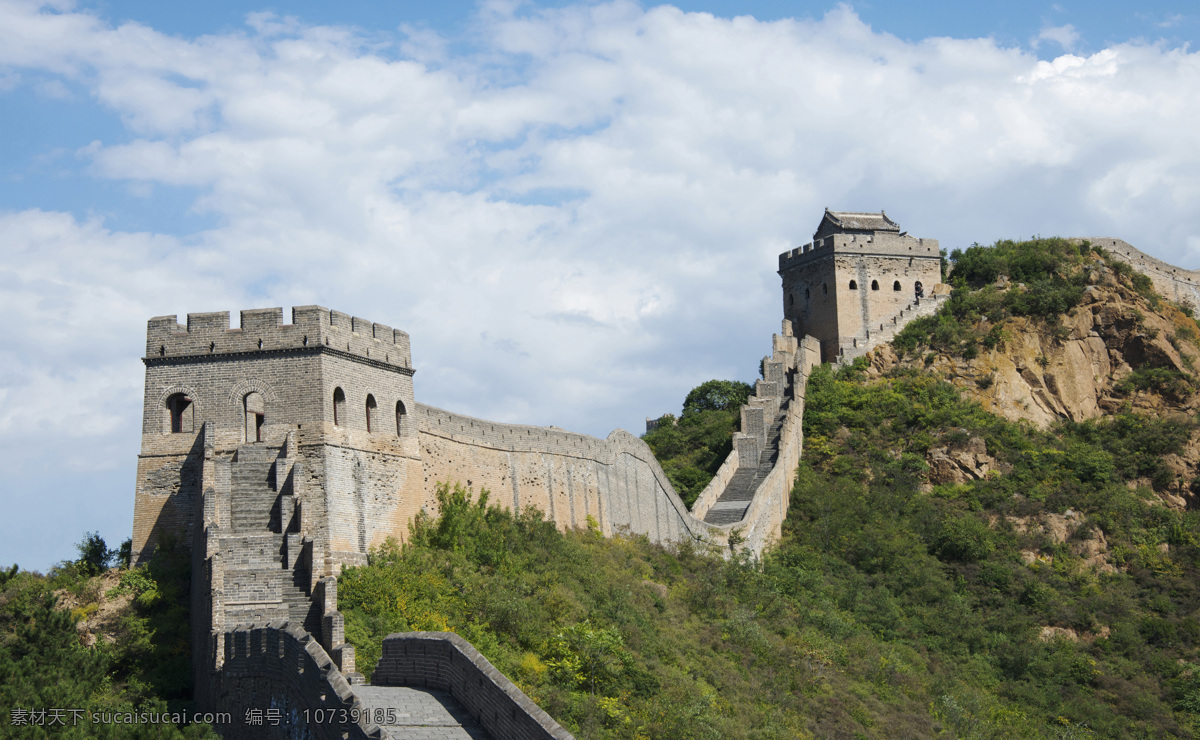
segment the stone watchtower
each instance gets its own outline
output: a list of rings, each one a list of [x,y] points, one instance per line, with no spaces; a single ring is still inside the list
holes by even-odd
[[[822,362],[833,362],[875,345],[882,334],[903,325],[915,315],[914,309],[923,303],[935,305],[930,299],[941,278],[938,240],[911,237],[884,213],[836,212],[826,209],[811,242],[779,255],[779,273],[782,279],[785,318],[793,322],[795,336],[810,335],[820,340]]]

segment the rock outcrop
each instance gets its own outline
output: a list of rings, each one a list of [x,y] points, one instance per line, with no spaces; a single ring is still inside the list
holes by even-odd
[[[1080,304],[1054,322],[1028,317],[1007,317],[1000,330],[1001,339],[991,349],[977,345],[974,357],[925,350],[901,357],[890,344],[878,347],[869,357],[868,375],[880,375],[901,367],[921,368],[946,379],[989,411],[1012,421],[1027,421],[1043,429],[1061,421],[1083,421],[1126,410],[1154,416],[1196,414],[1200,409],[1200,393],[1194,392],[1200,360],[1200,331],[1195,320],[1167,300],[1151,300],[1128,285],[1112,269],[1099,260],[1089,268],[1089,282]],[[965,482],[986,476],[996,463],[986,453],[982,440],[971,440],[963,449],[932,448],[927,456],[930,484]],[[1194,497],[1190,484],[1200,475],[1200,436],[1194,436],[1179,455],[1170,455],[1163,461],[1174,474],[1172,482],[1135,481],[1135,485],[1155,488],[1165,505],[1178,509],[1188,508]],[[994,327],[980,318],[979,331],[984,336]],[[1000,291],[1015,289],[1001,282]],[[1146,378],[1158,378],[1147,386]]]
[[[1122,389],[1120,382],[1139,368],[1162,369],[1190,376],[1200,355],[1193,335],[1195,322],[1179,310],[1161,301],[1156,310],[1146,298],[1112,281],[1087,288],[1081,305],[1062,317],[1060,326],[1052,329],[1036,318],[1016,317],[1005,320],[1002,341],[992,350],[983,349],[972,359],[938,353],[927,368],[950,381],[990,411],[1011,420],[1025,419],[1044,429],[1059,420],[1082,421],[1120,410],[1124,406],[1147,412],[1194,411],[1200,408],[1200,397],[1186,392],[1152,392]],[[925,366],[922,358],[899,358],[891,346],[883,346],[871,355],[871,372],[882,373],[900,365]]]

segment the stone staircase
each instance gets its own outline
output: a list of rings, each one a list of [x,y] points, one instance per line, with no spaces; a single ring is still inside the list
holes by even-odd
[[[916,318],[933,315],[949,298],[948,294],[926,296],[918,299],[876,326],[868,329],[863,336],[839,339],[839,356],[837,366],[849,365],[857,358],[866,354],[876,347],[891,341],[907,324]]]
[[[246,444],[239,447],[231,465],[230,508],[230,532],[221,536],[220,548],[225,570],[224,585],[224,603],[226,624],[261,624],[271,621],[286,621],[303,627],[312,634],[321,634],[321,613],[308,592],[309,576],[306,570],[297,568],[302,542],[299,533],[294,531],[295,501],[288,478],[288,461],[281,448],[258,444]]]
[[[778,457],[781,430],[786,412],[786,405],[781,407],[766,432],[766,443],[758,454],[758,459],[748,464],[744,461],[740,461],[739,467],[730,479],[722,494],[704,516],[704,522],[719,526],[735,523],[742,520],[753,499],[758,487],[772,470]]]

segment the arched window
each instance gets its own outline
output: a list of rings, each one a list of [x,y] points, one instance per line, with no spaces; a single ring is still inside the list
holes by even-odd
[[[251,392],[245,396],[243,402],[245,418],[245,442],[263,442],[262,433],[265,416],[265,408],[263,398],[259,392]]]
[[[166,407],[169,415],[170,433],[177,433],[192,432],[194,428],[193,416],[194,411],[191,399],[182,393],[177,393],[170,396],[166,401]]]
[[[893,290],[897,292],[901,290],[901,286],[900,281],[896,280],[898,281],[894,281],[893,288]]]
[[[872,280],[871,287],[872,290],[878,290],[879,288],[878,281],[876,280]]]
[[[857,290],[857,284],[855,280],[850,280],[849,283],[849,289],[852,290]]]
[[[914,288],[915,298],[923,298],[924,294],[922,282],[918,281],[915,284]]]
[[[373,431],[375,424],[375,416],[377,409],[377,405],[374,396],[369,393],[366,399],[366,428],[368,433]]]
[[[396,432],[397,436],[405,436],[407,429],[407,423],[406,419],[407,415],[406,408],[402,401],[397,401],[395,415],[396,413]]]
[[[346,420],[345,415],[345,395],[341,387],[334,388],[333,399],[333,422],[335,426],[344,425]]]

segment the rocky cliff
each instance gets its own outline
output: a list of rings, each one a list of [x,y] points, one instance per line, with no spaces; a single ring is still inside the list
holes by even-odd
[[[1187,309],[1165,300],[1135,274],[1107,254],[1091,255],[1083,271],[1087,284],[1077,305],[1058,316],[966,317],[974,336],[991,340],[941,348],[931,339],[906,352],[888,344],[877,348],[869,357],[868,375],[878,376],[901,367],[919,368],[945,378],[990,411],[1011,420],[1024,420],[1044,429],[1065,421],[1078,422],[1124,411],[1154,415],[1195,415],[1200,405],[1200,394],[1196,394],[1196,369],[1200,354],[1200,328]],[[929,461],[931,482],[966,480],[986,475],[993,466],[979,440],[978,450],[968,445],[959,450],[933,449]],[[1169,505],[1183,509],[1192,499],[1191,485],[1200,467],[1200,437],[1195,435],[1182,453],[1165,460],[1176,476],[1170,484],[1154,486]],[[1025,287],[1002,277],[990,287],[1000,296]]]

